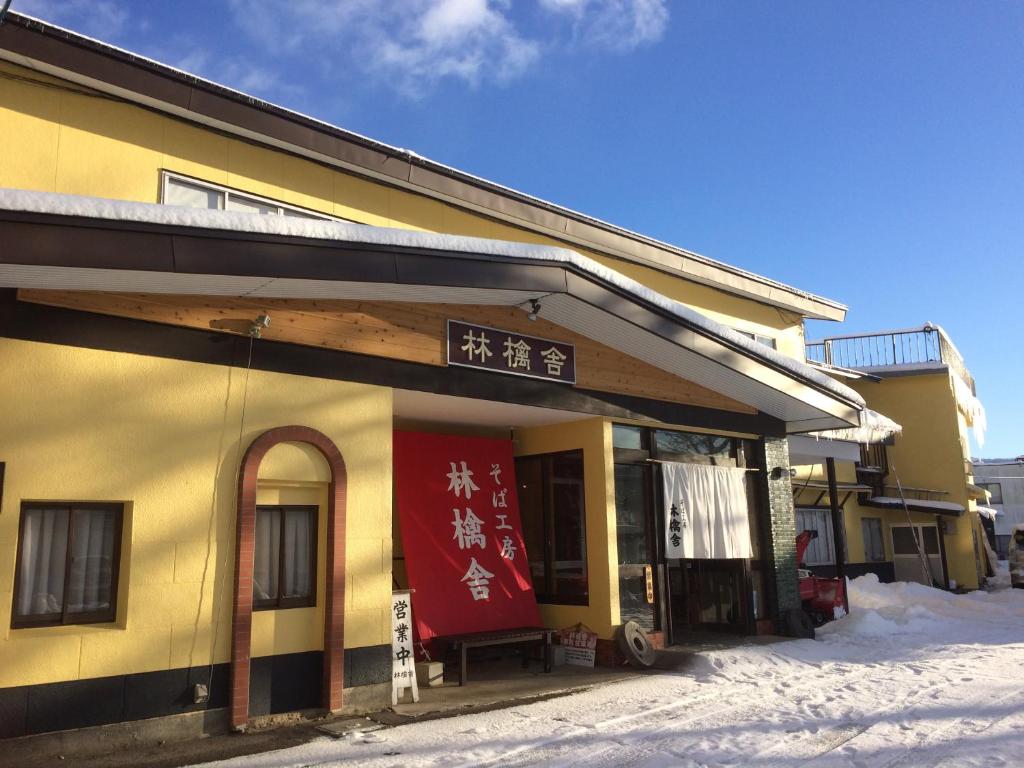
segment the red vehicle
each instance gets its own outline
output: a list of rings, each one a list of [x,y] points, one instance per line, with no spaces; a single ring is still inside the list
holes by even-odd
[[[817,537],[817,531],[805,530],[796,537],[799,589],[804,612],[808,616],[813,627],[818,627],[848,613],[845,579],[819,577],[806,568],[804,562],[805,553],[811,541]],[[814,637],[812,628],[810,636]]]

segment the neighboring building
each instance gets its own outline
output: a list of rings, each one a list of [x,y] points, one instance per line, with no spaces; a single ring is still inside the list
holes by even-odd
[[[199,728],[211,710],[243,729],[251,716],[310,707],[368,709],[389,703],[391,590],[405,586],[401,534],[393,513],[393,429],[512,438],[519,461],[523,525],[544,623],[554,629],[582,622],[598,633],[604,658],[624,617],[636,619],[661,643],[707,627],[747,633],[782,629],[787,612],[799,607],[787,435],[861,425],[863,397],[803,362],[805,318],[842,320],[842,305],[607,224],[268,104],[68,31],[10,13],[0,29],[0,288],[0,723],[0,735],[13,736],[181,713]],[[658,488],[663,461],[745,468],[751,558],[671,560],[665,556],[666,519]],[[472,344],[482,331],[522,343],[562,344],[557,366],[539,359],[473,360]],[[468,337],[470,360],[453,360]]]
[[[973,469],[976,484],[990,494],[987,506],[997,511],[994,519],[994,531],[997,551],[1000,559],[1007,559],[1010,536],[1015,525],[1024,524],[1024,456],[1009,460],[974,460]]]
[[[929,324],[918,328],[852,336],[836,336],[808,343],[808,361],[840,370],[846,382],[863,396],[868,406],[897,421],[903,429],[895,438],[859,449],[860,457],[848,457],[841,467],[847,571],[852,575],[870,570],[886,580],[912,580],[960,589],[979,589],[988,571],[984,535],[977,504],[985,500],[985,492],[973,483],[967,429],[972,427],[981,442],[985,426],[984,411],[976,396],[974,380],[952,341],[941,328]],[[800,476],[794,480],[798,510],[819,508],[821,501],[807,502],[815,483],[802,492]],[[826,565],[834,565],[834,552],[826,552]],[[926,574],[920,551],[921,545],[928,563]]]

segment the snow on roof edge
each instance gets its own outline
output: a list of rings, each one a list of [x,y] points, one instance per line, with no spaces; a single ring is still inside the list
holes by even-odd
[[[992,520],[995,520],[997,516],[1003,515],[1002,511],[986,506],[978,505],[977,510],[979,514]]]
[[[461,252],[569,264],[669,313],[686,322],[745,351],[751,356],[813,383],[836,397],[863,409],[866,403],[857,392],[805,364],[744,336],[700,313],[578,252],[562,247],[373,226],[353,223],[191,208],[26,190],[0,188],[0,209],[14,211],[251,233],[386,246],[421,248],[440,251]]]
[[[962,512],[965,510],[964,506],[954,502],[949,502],[915,499],[906,499],[906,505],[911,506]],[[870,501],[881,505],[902,508],[904,503],[902,498],[879,496],[870,498]]]
[[[865,408],[860,413],[860,425],[856,427],[842,428],[812,432],[808,434],[819,439],[850,441],[865,444],[878,443],[902,433],[902,426],[884,415],[869,408]]]

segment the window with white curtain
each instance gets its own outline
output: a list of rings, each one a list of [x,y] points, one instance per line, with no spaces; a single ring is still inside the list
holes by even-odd
[[[13,627],[109,622],[115,619],[123,508],[121,504],[40,502],[22,504],[12,622]]]
[[[315,605],[317,507],[297,506],[258,506],[256,512],[256,521],[253,584],[253,606],[258,609],[273,609],[310,606]]]
[[[830,510],[815,508],[796,508],[796,515],[797,533],[807,530],[817,531],[817,537],[811,540],[805,554],[804,562],[807,566],[826,565],[835,565],[833,529]]]
[[[291,217],[324,220],[339,220],[334,217],[283,203],[279,201],[239,192],[230,188],[166,172],[162,172],[162,204],[184,207],[214,210],[225,210],[267,215],[280,215]]]
[[[866,517],[862,519],[862,532],[865,550],[865,562],[880,562],[886,560],[882,532],[882,522],[880,518],[870,518]]]

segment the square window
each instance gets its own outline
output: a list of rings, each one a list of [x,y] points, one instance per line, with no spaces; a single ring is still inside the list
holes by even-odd
[[[12,627],[17,628],[36,626],[110,622],[115,620],[123,509],[123,505],[77,502],[35,502],[22,504],[19,534]]]
[[[989,491],[990,497],[987,503],[992,504],[1004,504],[1003,499],[1001,483],[977,483],[978,486],[985,490]]]
[[[316,602],[315,594],[318,508],[305,506],[258,506],[256,512],[256,523],[253,580],[253,604],[256,609],[277,609],[314,606]]]

